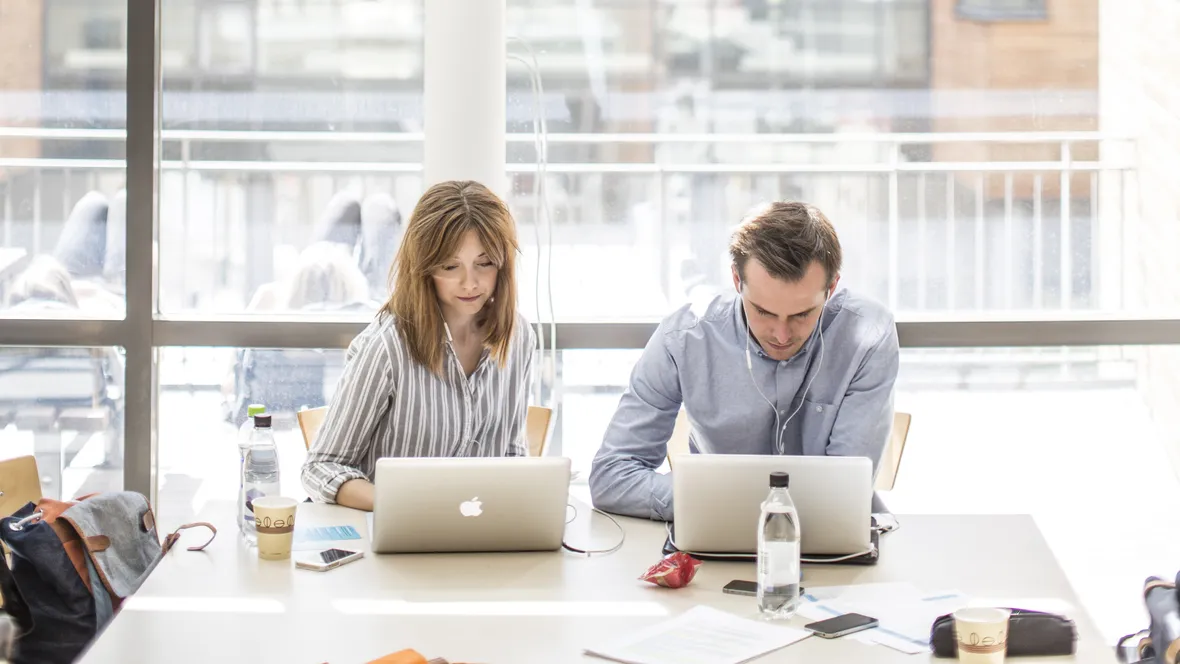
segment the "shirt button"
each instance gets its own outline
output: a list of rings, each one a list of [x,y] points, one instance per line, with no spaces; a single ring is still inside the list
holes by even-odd
[[[818,413],[822,413],[823,409],[823,407],[821,406],[816,406],[816,412]]]

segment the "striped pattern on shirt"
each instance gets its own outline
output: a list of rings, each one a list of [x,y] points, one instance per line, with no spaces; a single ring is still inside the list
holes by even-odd
[[[331,404],[302,469],[302,485],[314,500],[333,503],[342,484],[353,479],[372,479],[377,459],[384,457],[458,457],[527,456],[526,418],[536,337],[527,321],[519,314],[504,369],[499,366],[486,348],[474,372],[467,378],[451,345],[446,343],[442,378],[414,360],[393,316],[382,314],[351,342],[346,355],[346,365]]]

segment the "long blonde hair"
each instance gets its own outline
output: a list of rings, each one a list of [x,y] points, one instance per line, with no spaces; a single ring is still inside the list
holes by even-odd
[[[498,270],[495,289],[477,318],[483,332],[483,342],[501,368],[506,364],[516,320],[515,256],[519,250],[514,220],[505,203],[483,185],[473,181],[445,181],[430,187],[420,198],[411,215],[391,271],[392,294],[381,311],[393,316],[414,360],[441,376],[443,369],[445,334],[444,325],[432,276],[437,269],[454,256],[468,231],[475,231],[489,258]]]

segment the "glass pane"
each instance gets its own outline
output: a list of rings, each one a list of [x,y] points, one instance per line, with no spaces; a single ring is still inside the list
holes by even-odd
[[[1180,388],[1175,367],[1180,365],[1180,347],[903,349],[895,407],[913,417],[894,491],[884,494],[886,504],[904,520],[904,514],[1031,514],[1099,627],[1110,640],[1141,628],[1142,597],[1125,589],[1137,588],[1147,575],[1169,570],[1180,555],[1180,545],[1172,535],[1180,525],[1174,506],[1180,503],[1180,481],[1170,457],[1180,461]],[[572,458],[575,469],[587,474],[639,350],[568,350],[560,353],[560,406],[551,450]],[[1136,546],[1128,547],[1125,533],[1135,533]]]
[[[508,33],[530,40],[542,75],[550,140],[547,208],[553,231],[535,240],[532,226],[541,214],[534,188],[530,81],[525,66],[509,65],[510,131],[521,133],[509,147],[516,174],[512,200],[522,222],[526,263],[550,282],[557,319],[655,317],[691,300],[731,288],[726,247],[730,230],[753,205],[771,199],[796,198],[816,203],[834,221],[846,247],[845,284],[885,302],[901,316],[939,313],[952,317],[985,310],[1010,313],[1120,310],[1143,305],[1137,294],[1176,310],[1160,279],[1136,279],[1139,258],[1165,273],[1148,245],[1175,225],[1176,196],[1149,194],[1159,201],[1141,234],[1135,233],[1138,158],[1128,137],[1148,122],[1159,130],[1150,135],[1174,135],[1180,113],[1167,87],[1131,74],[1150,62],[1150,48],[1124,63],[1126,49],[1110,49],[1111,65],[1126,65],[1127,74],[1108,84],[1111,103],[1100,105],[1097,1],[1029,22],[980,22],[958,12],[961,2],[831,0],[604,2],[508,0]],[[1176,151],[1172,141],[1160,155],[1157,191],[1171,191]],[[1101,25],[1133,45],[1144,21],[1112,18]],[[548,312],[528,279],[522,286],[522,303]],[[1044,2],[975,3],[1030,12]],[[1157,102],[1151,106],[1122,102],[1143,93]],[[539,260],[530,243],[546,247]],[[1153,81],[1172,80],[1164,70]]]
[[[160,187],[160,302],[163,312],[226,313],[292,311],[343,314],[374,311],[387,295],[387,276],[402,224],[421,192],[422,0],[316,0],[294,3],[283,0],[171,0],[163,4],[163,136]]]
[[[4,0],[0,5],[0,149],[0,317],[122,318],[124,310],[126,213],[125,186],[125,144],[126,0],[46,0],[42,2]]]
[[[120,348],[48,348],[0,347],[0,460],[32,455],[36,460],[42,495],[57,499],[68,499],[94,492],[120,490],[123,486],[124,355]]]
[[[158,510],[167,523],[179,523],[200,515],[210,502],[235,502],[238,486],[238,429],[246,419],[246,406],[255,403],[265,404],[274,417],[274,430],[279,448],[282,492],[290,497],[305,498],[298,474],[307,451],[294,414],[300,409],[320,407],[330,402],[344,364],[344,350],[296,350],[168,347],[160,350],[159,379],[159,469]]]

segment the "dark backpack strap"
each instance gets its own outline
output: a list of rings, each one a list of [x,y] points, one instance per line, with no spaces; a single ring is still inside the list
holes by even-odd
[[[216,528],[211,524],[207,522],[195,522],[186,524],[180,526],[166,537],[162,545],[162,553],[166,554],[179,539],[181,535],[181,531],[196,527],[204,527],[209,529],[212,533],[206,542],[198,546],[188,547],[188,551],[198,551],[202,550],[215,539],[217,532]]]
[[[2,546],[0,550],[0,594],[3,598],[3,611],[15,620],[20,633],[17,637],[23,636],[32,631],[34,623],[31,612],[17,585],[8,563],[7,556],[7,546]]]

